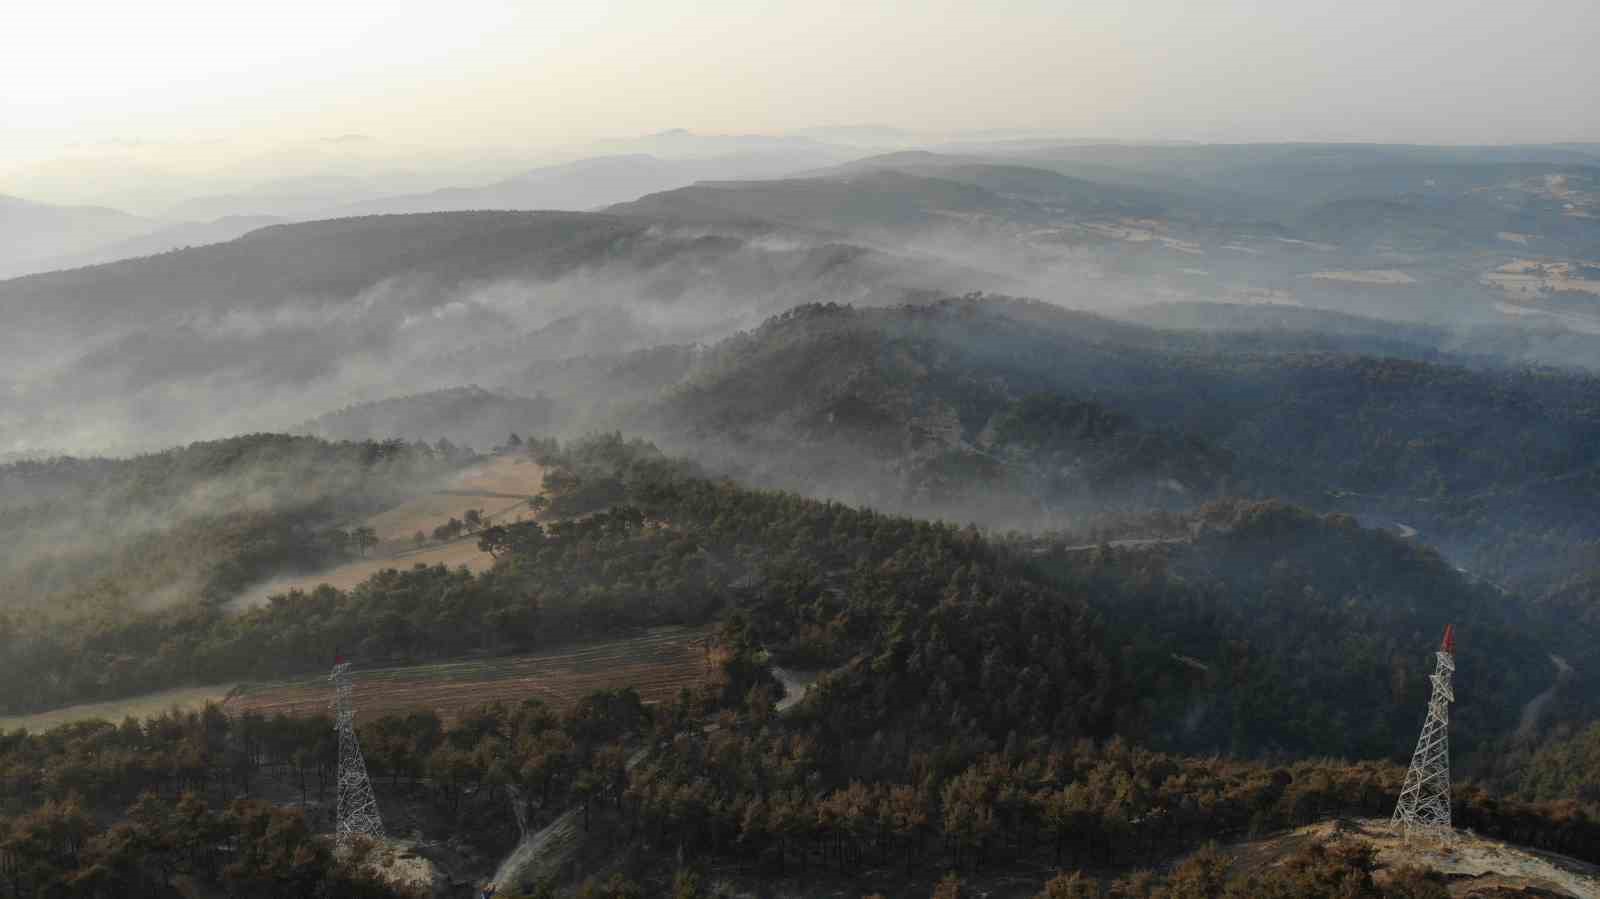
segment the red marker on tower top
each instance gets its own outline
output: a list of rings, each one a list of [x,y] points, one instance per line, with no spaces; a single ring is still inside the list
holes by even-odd
[[[1455,651],[1455,641],[1453,629],[1453,624],[1447,624],[1441,646],[1441,651],[1453,655]]]

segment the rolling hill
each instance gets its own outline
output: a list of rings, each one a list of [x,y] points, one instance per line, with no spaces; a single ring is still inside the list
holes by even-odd
[[[783,175],[816,162],[822,155],[783,151],[750,151],[700,158],[664,158],[642,153],[599,156],[533,169],[506,179],[477,187],[446,188],[426,193],[385,197],[326,209],[323,214],[342,217],[367,215],[472,210],[590,210],[632,200],[647,194],[683,187],[703,179],[753,178]]]
[[[205,436],[297,424],[312,414],[384,396],[476,383],[501,384],[503,372],[546,357],[580,356],[587,348],[540,333],[562,321],[609,316],[609,349],[719,337],[794,304],[821,298],[858,302],[900,302],[950,283],[974,286],[991,277],[936,260],[834,243],[791,229],[681,229],[648,219],[586,213],[471,212],[358,218],[270,226],[232,241],[121,262],[0,282],[0,313],[20,324],[0,336],[0,379],[21,401],[0,411],[0,447],[13,451],[57,447],[143,447],[129,440],[134,418],[170,434]]]
[[[273,216],[229,216],[210,221],[186,222],[159,228],[149,233],[102,245],[67,256],[51,258],[40,265],[40,271],[55,271],[78,268],[149,256],[172,251],[231,241],[260,228],[283,223],[284,219]]]
[[[1578,152],[1548,148],[1429,148],[1350,145],[1138,146],[1084,144],[958,152],[904,151],[874,156],[780,181],[700,183],[613,207],[691,222],[776,222],[835,231],[862,240],[923,247],[965,264],[1002,270],[1023,281],[1027,293],[1092,309],[1182,299],[1300,305],[1450,327],[1462,323],[1558,327],[1591,332],[1600,327],[1600,312],[1579,284],[1575,303],[1508,290],[1494,282],[1497,268],[1527,257],[1572,266],[1600,252],[1596,158]]]

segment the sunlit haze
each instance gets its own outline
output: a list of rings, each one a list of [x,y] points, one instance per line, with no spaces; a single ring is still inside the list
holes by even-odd
[[[360,133],[383,141],[435,147],[548,146],[677,127],[706,132],[779,131],[821,125],[879,123],[919,130],[1031,129],[1067,136],[1238,141],[1320,139],[1450,143],[1600,140],[1600,105],[1592,102],[1600,64],[1591,42],[1600,29],[1600,6],[1581,0],[1522,3],[1189,3],[1176,0],[983,3],[510,3],[473,0],[448,4],[380,2],[237,4],[164,0],[142,3],[66,0],[14,5],[7,14],[5,53],[0,55],[0,151],[12,163],[119,141],[165,143],[175,160],[211,160],[199,142],[225,140],[233,148]]]
[[[1600,0],[257,0],[0,0],[0,898],[599,899],[862,896],[866,899],[1448,899],[1452,896],[1600,896]]]

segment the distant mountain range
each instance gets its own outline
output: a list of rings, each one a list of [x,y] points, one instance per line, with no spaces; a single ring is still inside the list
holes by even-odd
[[[206,222],[187,222],[160,228],[151,232],[111,243],[98,245],[84,251],[45,260],[40,266],[46,271],[65,270],[154,255],[187,248],[228,242],[263,227],[283,223],[285,219],[272,216],[231,216]]]
[[[376,187],[383,182],[345,175],[287,177],[266,181],[248,189],[193,197],[167,208],[159,218],[137,216],[102,207],[57,206],[0,196],[0,278],[85,266],[195,245],[230,240],[266,224],[384,214],[487,210],[590,210],[708,179],[773,177],[847,159],[850,152],[803,139],[705,138],[685,134],[657,136],[642,143],[667,151],[668,155],[628,152],[591,157],[527,170],[511,177],[472,187],[452,187],[417,193],[385,193]]]
[[[0,315],[19,324],[0,336],[12,365],[0,371],[0,386],[13,392],[0,430],[29,436],[0,443],[0,453],[81,438],[118,446],[117,420],[147,415],[184,430],[199,421],[190,412],[228,395],[251,397],[214,412],[238,423],[286,425],[353,402],[474,383],[523,392],[531,369],[589,356],[713,342],[796,305],[824,302],[868,306],[923,302],[973,291],[998,291],[1168,326],[1213,330],[1213,340],[1275,339],[1291,329],[1299,346],[1344,351],[1356,346],[1413,361],[1593,367],[1600,317],[1600,169],[1582,149],[1393,147],[1358,145],[1199,145],[993,144],[946,153],[905,150],[839,161],[832,146],[806,139],[712,138],[669,131],[645,142],[681,155],[618,154],[540,168],[484,186],[365,200],[345,211],[392,210],[302,223],[245,217],[166,227],[113,212],[9,203],[9,228],[72,220],[143,232],[53,257],[76,265],[122,255],[141,257],[0,282]],[[515,206],[596,205],[623,196],[602,212],[514,211]],[[352,182],[289,180],[280,188],[354,190]],[[508,207],[502,210],[410,212],[460,206]],[[560,374],[573,384],[591,377],[578,366]],[[98,418],[84,402],[113,404]],[[729,151],[697,159],[691,148]]]
[[[830,155],[817,152],[802,152],[780,147],[705,158],[664,158],[640,153],[596,157],[534,169],[511,178],[480,187],[444,189],[427,193],[380,198],[323,210],[330,215],[364,215],[469,210],[586,210],[623,202],[648,194],[685,186],[704,179],[773,177],[812,165]]]
[[[31,202],[14,197],[0,196],[0,278],[36,270],[54,258],[80,253],[147,233],[156,227],[158,223],[109,208],[89,206],[56,206]]]

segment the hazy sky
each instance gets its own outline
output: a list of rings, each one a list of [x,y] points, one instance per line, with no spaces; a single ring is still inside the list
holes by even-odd
[[[1034,128],[1070,135],[1230,140],[1337,139],[1431,142],[1600,140],[1600,4],[1592,0],[1373,0],[1244,2],[1240,0],[1010,0],[964,3],[849,0],[510,3],[491,0],[274,0],[18,0],[7,5],[0,55],[0,154],[39,157],[76,143],[110,141],[301,140],[354,132],[421,146],[554,145],[676,127],[726,133],[870,122],[916,129]]]

